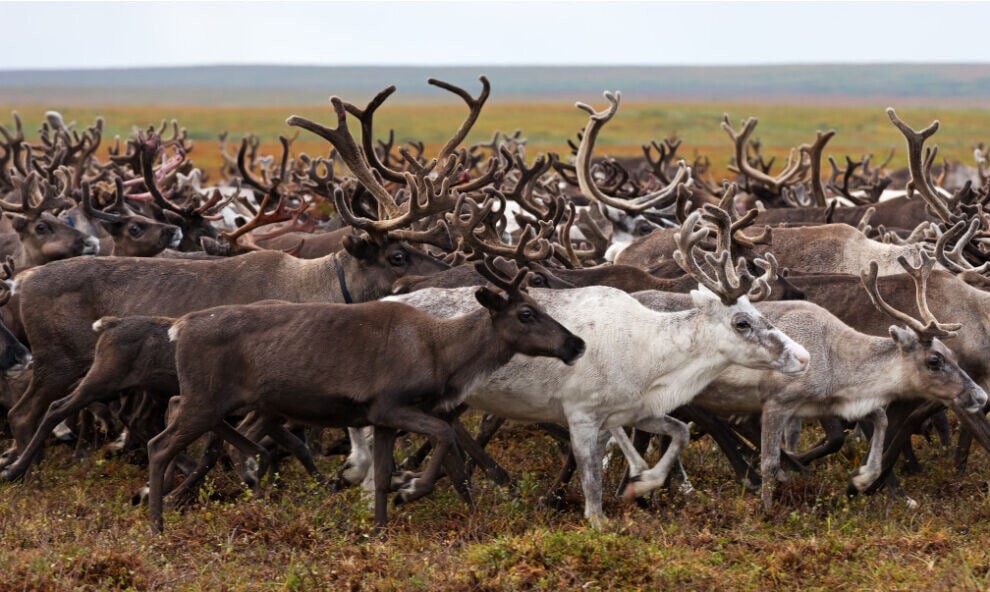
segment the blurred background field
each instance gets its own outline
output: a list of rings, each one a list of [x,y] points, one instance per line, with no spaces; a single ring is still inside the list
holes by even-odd
[[[725,176],[732,145],[719,123],[726,112],[735,126],[751,115],[761,120],[754,136],[762,142],[764,154],[783,160],[791,148],[814,140],[816,130],[835,129],[837,133],[825,152],[837,159],[873,154],[876,163],[896,148],[892,168],[906,164],[902,137],[887,119],[883,108],[893,105],[903,119],[918,129],[939,118],[942,125],[935,139],[943,157],[972,165],[974,145],[990,139],[990,111],[982,100],[990,91],[990,68],[982,66],[885,66],[822,66],[742,68],[336,68],[247,67],[80,71],[0,72],[0,121],[11,127],[10,111],[20,112],[29,136],[40,126],[45,110],[58,110],[68,120],[85,126],[101,115],[106,121],[108,141],[165,119],[177,119],[195,141],[194,162],[210,174],[218,170],[221,160],[216,136],[228,130],[234,148],[245,134],[259,135],[262,154],[275,152],[279,134],[291,136],[297,131],[284,124],[288,115],[299,114],[331,126],[335,121],[327,98],[334,94],[361,106],[376,92],[393,83],[399,88],[376,114],[375,136],[383,140],[394,129],[397,144],[413,140],[425,142],[427,155],[438,150],[468,112],[461,100],[426,83],[429,76],[459,84],[474,95],[480,91],[479,74],[489,76],[493,93],[467,143],[486,142],[495,131],[524,133],[531,158],[546,150],[568,155],[567,139],[573,139],[588,119],[573,103],[579,100],[603,109],[602,90],[623,90],[623,103],[616,118],[606,127],[597,144],[597,155],[640,156],[642,144],[676,136],[684,142],[678,152],[682,158],[709,157],[715,179]],[[326,153],[329,144],[304,132],[292,149],[313,155]]]

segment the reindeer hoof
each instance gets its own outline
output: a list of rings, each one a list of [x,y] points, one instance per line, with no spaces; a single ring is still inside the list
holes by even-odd
[[[361,483],[364,479],[366,475],[368,467],[347,461],[340,470],[339,475],[342,480],[351,485],[356,485]]]
[[[912,510],[917,510],[920,506],[919,502],[910,497],[906,497],[905,502],[908,508]]]
[[[625,503],[631,503],[635,501],[640,507],[644,507],[640,503],[641,495],[646,492],[641,490],[636,486],[642,482],[642,477],[639,475],[629,477],[628,482],[622,494],[622,501]]]
[[[414,501],[423,497],[430,492],[430,488],[422,487],[420,483],[419,477],[412,479],[403,485],[398,491],[395,501],[396,506]]]
[[[877,475],[872,473],[866,472],[861,468],[856,470],[851,478],[851,485],[861,492],[865,491],[876,479]]]
[[[678,486],[678,490],[680,494],[685,496],[690,495],[694,493],[695,489],[692,484],[688,481],[684,481]]]
[[[149,486],[145,485],[133,494],[131,498],[131,506],[138,506],[145,505],[148,501],[150,490]]]

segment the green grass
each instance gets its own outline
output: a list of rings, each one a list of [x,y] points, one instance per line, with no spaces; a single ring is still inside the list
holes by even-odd
[[[392,511],[387,539],[378,538],[371,525],[371,514],[355,489],[329,495],[313,485],[292,461],[262,499],[253,499],[227,473],[215,473],[197,503],[166,513],[164,536],[150,536],[145,508],[130,507],[127,497],[146,479],[146,470],[95,454],[80,462],[72,461],[68,449],[54,449],[42,466],[40,482],[0,485],[1,590],[397,590],[650,590],[675,588],[683,590],[870,590],[983,589],[990,584],[990,510],[983,476],[989,467],[985,453],[974,454],[967,475],[952,475],[949,456],[920,442],[924,473],[904,480],[908,492],[922,504],[916,511],[884,495],[847,500],[844,483],[866,448],[859,442],[783,486],[773,515],[761,515],[758,497],[741,491],[722,457],[707,438],[691,444],[683,457],[697,491],[690,496],[658,492],[648,510],[621,505],[606,494],[607,524],[599,531],[586,526],[579,488],[572,483],[564,510],[552,512],[538,504],[559,463],[553,443],[536,429],[518,425],[500,432],[489,448],[518,481],[519,496],[474,477],[475,508],[462,504],[445,482],[428,498]],[[620,476],[617,468],[606,473],[606,492],[614,491]],[[323,469],[333,471],[340,459],[320,459]]]

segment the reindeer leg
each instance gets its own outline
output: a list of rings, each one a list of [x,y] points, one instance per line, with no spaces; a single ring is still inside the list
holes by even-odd
[[[412,501],[425,495],[432,490],[439,475],[441,466],[446,466],[457,487],[464,482],[463,471],[463,461],[459,459],[455,462],[446,458],[448,452],[456,445],[456,434],[450,423],[422,411],[414,407],[398,407],[390,408],[385,405],[373,407],[369,412],[369,418],[374,424],[426,435],[436,441],[434,455],[424,474],[411,480],[400,489],[397,501],[401,503]],[[380,454],[377,442],[375,448],[376,457]]]
[[[360,484],[368,474],[372,466],[372,450],[364,428],[352,428],[347,429],[349,439],[351,446],[351,451],[341,468],[333,478],[333,487],[338,488]]]
[[[851,479],[851,484],[858,492],[862,492],[880,476],[882,467],[882,459],[886,431],[888,422],[885,410],[881,408],[870,413],[865,418],[872,423],[873,433],[870,439],[870,445],[866,463],[855,472]]]
[[[282,425],[279,424],[272,427],[269,436],[280,446],[286,449],[296,458],[297,458],[310,475],[322,485],[327,485],[329,480],[321,473],[315,464],[311,451],[306,443]]]
[[[670,437],[671,442],[655,466],[637,475],[632,476],[623,496],[623,500],[630,501],[636,497],[643,497],[649,492],[663,485],[675,463],[681,450],[686,446],[690,438],[690,433],[686,424],[672,417],[666,415],[661,417],[647,418],[636,423],[636,428],[655,433],[663,434]]]
[[[511,479],[507,471],[498,464],[470,434],[456,417],[451,422],[457,436],[457,440],[473,461],[484,470],[487,477],[496,485],[504,486],[510,483]],[[470,471],[465,465],[465,473],[470,477]]]
[[[846,438],[846,422],[837,417],[825,417],[818,420],[826,434],[824,440],[806,452],[798,456],[796,460],[803,465],[807,464],[822,457],[838,452],[844,445]]]
[[[757,471],[747,459],[752,459],[756,457],[757,451],[741,437],[722,419],[699,408],[690,405],[680,408],[677,412],[685,420],[692,421],[714,439],[719,448],[729,461],[736,475],[737,480],[745,486],[747,490],[756,491],[760,486],[760,478]]]
[[[761,472],[762,476],[761,501],[764,512],[768,513],[772,510],[774,489],[778,481],[783,481],[787,478],[780,465],[781,443],[783,435],[789,416],[785,410],[772,403],[766,403],[763,409],[762,416],[761,451]]]
[[[598,426],[588,421],[570,420],[569,425],[571,447],[581,478],[581,484],[585,500],[585,509],[584,514],[594,529],[604,524],[605,519],[602,509],[602,474],[600,436],[601,431]]]
[[[48,434],[62,421],[74,413],[87,407],[90,403],[100,400],[109,400],[119,396],[119,391],[113,390],[107,391],[97,377],[90,380],[84,380],[70,394],[51,403],[29,442],[22,449],[22,453],[15,462],[7,467],[0,476],[1,480],[8,481],[21,477],[40,453]]]
[[[375,499],[374,519],[376,528],[384,529],[387,523],[387,497],[391,487],[391,477],[394,467],[394,446],[396,435],[396,429],[375,425],[374,432],[375,443],[374,451]]]

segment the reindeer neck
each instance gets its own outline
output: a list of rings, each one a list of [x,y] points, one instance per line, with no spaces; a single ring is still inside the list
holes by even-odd
[[[858,339],[844,343],[842,339],[835,347],[830,348],[828,361],[831,366],[830,378],[831,396],[840,399],[848,400],[861,399],[870,399],[878,401],[879,406],[895,399],[905,391],[906,386],[901,378],[903,374],[902,369],[905,359],[892,339],[888,337],[877,337],[858,334]]]
[[[661,314],[660,327],[652,327],[653,331],[661,331],[662,338],[651,340],[654,351],[650,353],[654,364],[652,389],[662,387],[666,393],[665,400],[676,405],[686,403],[708,385],[720,372],[731,364],[726,355],[717,349],[717,341],[711,329],[711,320],[698,309]]]
[[[351,256],[345,251],[313,259],[302,259],[286,255],[278,264],[278,270],[276,274],[281,279],[281,284],[288,292],[285,297],[296,302],[317,302],[344,303],[345,299],[341,290],[337,270]],[[370,299],[352,292],[352,300],[358,302]],[[352,274],[345,274],[345,280],[349,288],[355,279]]]
[[[491,373],[508,362],[515,353],[497,334],[489,312],[484,307],[473,312],[438,323],[434,328],[438,359],[443,363],[440,367],[450,369],[445,381],[445,396],[462,395],[471,384],[484,380]]]

